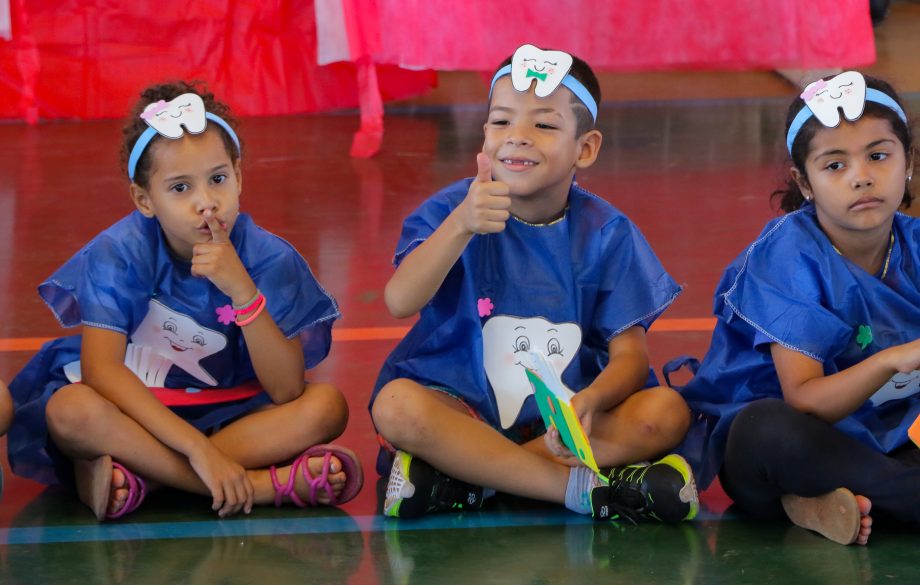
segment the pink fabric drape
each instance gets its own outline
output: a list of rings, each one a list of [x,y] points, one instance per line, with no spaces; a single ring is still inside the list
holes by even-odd
[[[547,48],[560,48],[584,58],[596,71],[621,71],[684,69],[756,69],[854,67],[872,63],[876,57],[868,0],[523,0],[444,2],[421,0],[377,0],[381,35],[381,51],[374,57],[377,62],[412,68],[491,71],[520,44],[528,43]]]

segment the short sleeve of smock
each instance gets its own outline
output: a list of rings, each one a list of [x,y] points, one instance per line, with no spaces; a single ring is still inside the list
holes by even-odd
[[[605,225],[600,235],[603,241],[601,255],[596,260],[603,268],[600,278],[597,310],[595,314],[595,323],[604,339],[608,340],[628,328],[637,325],[647,329],[681,292],[680,288],[666,271],[639,229],[622,215]]]
[[[842,351],[852,338],[853,328],[827,308],[826,291],[834,289],[835,267],[829,265],[835,258],[828,258],[807,228],[802,230],[801,221],[792,214],[786,216],[767,229],[762,237],[752,244],[737,262],[741,263],[735,278],[724,283],[727,289],[718,293],[716,309],[729,324],[740,318],[755,330],[753,343],[762,347],[766,341],[775,342],[787,348],[801,353],[821,363]]]
[[[466,195],[471,179],[465,179],[454,184],[437,193],[425,201],[411,214],[405,219],[392,264],[398,266],[406,256],[429,237],[441,224]]]
[[[266,297],[266,308],[284,335],[290,339],[298,336],[302,345],[306,368],[314,367],[328,355],[332,336],[331,332],[334,321],[341,316],[336,301],[318,282],[306,261],[295,248],[281,238],[261,230],[262,240],[257,263],[250,267],[250,273],[257,287]]]
[[[76,254],[39,286],[39,293],[63,326],[70,327],[82,324],[116,331],[128,335],[136,324],[131,322],[132,315],[137,315],[132,304],[139,298],[148,298],[148,291],[142,291],[143,274],[149,269],[148,261],[132,254],[133,242],[117,238],[119,223],[113,228],[99,235]]]

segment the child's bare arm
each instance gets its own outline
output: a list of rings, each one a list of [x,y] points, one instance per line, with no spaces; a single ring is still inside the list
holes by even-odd
[[[0,436],[3,436],[8,430],[11,424],[13,416],[13,403],[7,387],[3,380],[0,378]]]
[[[475,234],[496,233],[502,231],[510,214],[508,210],[511,204],[506,183],[492,180],[489,158],[480,152],[477,156],[477,178],[471,183],[467,196],[426,241],[421,244],[403,260],[387,284],[384,295],[387,308],[394,317],[403,318],[414,315],[429,302],[442,284],[447,275]]]
[[[304,389],[304,360],[299,340],[286,338],[268,312],[263,310],[253,321],[243,327],[243,334],[257,378],[264,389],[276,404],[286,403],[300,396]],[[212,242],[196,245],[193,250],[192,273],[196,276],[207,278],[223,292],[229,296],[234,304],[239,306],[251,300],[256,294],[257,288],[231,243],[225,228],[218,222],[212,213],[206,212],[204,216],[212,232]]]
[[[826,421],[834,423],[850,415],[859,408],[894,375],[899,372],[910,372],[920,367],[920,340],[885,349],[846,369],[825,377],[823,364],[794,350],[787,349],[775,343],[771,345],[771,352],[782,389],[784,400],[797,409],[814,415]]]
[[[590,434],[590,422],[591,414],[602,411],[609,411],[645,385],[649,375],[649,366],[646,333],[642,326],[633,326],[611,339],[608,345],[609,362],[591,384],[576,394],[571,401],[586,431]]]

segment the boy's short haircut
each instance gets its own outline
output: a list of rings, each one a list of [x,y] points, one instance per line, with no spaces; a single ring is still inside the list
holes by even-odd
[[[588,91],[597,104],[601,104],[601,93],[599,81],[590,67],[586,62],[576,56],[572,55],[573,62],[568,74],[580,82]],[[572,94],[570,101],[576,120],[576,138],[591,130],[596,126],[591,113],[578,97]],[[511,64],[513,55],[507,58],[496,68],[496,72],[506,66]]]

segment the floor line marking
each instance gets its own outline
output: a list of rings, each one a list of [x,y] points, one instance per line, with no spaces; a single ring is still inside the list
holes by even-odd
[[[595,522],[591,517],[573,514],[565,510],[551,510],[546,512],[480,513],[468,515],[453,514],[428,516],[408,521],[389,519],[378,515],[336,516],[261,519],[219,520],[184,522],[117,523],[58,526],[13,527],[0,529],[0,545],[56,544],[129,540],[146,540],[212,538],[228,538],[279,534],[296,535],[324,534],[357,532],[374,533],[390,530],[408,531],[458,529],[503,528],[569,525],[589,525]],[[719,514],[711,514],[701,511],[696,520],[733,519]]]
[[[333,342],[343,342],[393,340],[402,339],[409,330],[410,326],[395,326],[391,327],[339,328],[333,329]],[[651,327],[649,332],[703,332],[712,331],[716,323],[716,318],[664,318],[656,321]],[[15,337],[13,338],[0,338],[0,352],[36,351],[45,343],[55,338],[48,337]]]

